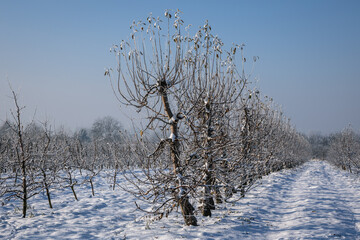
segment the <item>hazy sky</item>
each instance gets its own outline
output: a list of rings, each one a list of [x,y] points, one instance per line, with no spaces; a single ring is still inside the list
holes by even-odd
[[[33,116],[36,108],[35,119],[43,121],[47,119],[57,126],[63,125],[73,130],[83,127],[90,127],[95,119],[109,115],[118,119],[126,126],[125,109],[118,104],[113,94],[108,80],[104,75],[104,68],[115,65],[115,59],[109,51],[111,46],[127,38],[130,33],[129,26],[133,20],[145,19],[151,11],[154,16],[163,16],[165,9],[180,9],[183,13],[182,17],[186,25],[191,24],[196,28],[201,25],[208,19],[213,31],[221,38],[230,49],[232,42],[246,44],[245,53],[248,57],[259,56],[253,76],[257,78],[260,90],[271,97],[279,104],[298,130],[307,133],[318,131],[325,133],[341,130],[350,123],[356,131],[360,129],[360,1],[341,0],[257,1],[227,1],[195,0],[159,1],[155,0],[105,1],[74,0],[68,1],[36,0],[32,1],[0,0],[0,122],[10,118],[10,109],[14,107],[10,98],[9,81],[18,93],[21,104],[26,106],[24,113],[27,121]]]

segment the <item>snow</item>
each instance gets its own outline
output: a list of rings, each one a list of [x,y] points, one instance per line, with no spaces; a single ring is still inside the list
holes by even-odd
[[[175,142],[176,138],[176,135],[172,133],[171,133],[169,137],[169,140],[170,138],[172,142]]]
[[[172,124],[176,122],[177,120],[175,115],[175,119],[173,115],[169,121],[170,124]]]
[[[311,161],[295,171],[287,171],[274,174],[263,180],[261,186],[257,187],[239,203],[247,207],[240,207],[241,216],[250,220],[252,227],[259,229],[251,231],[250,235],[258,235],[259,239],[265,237],[268,239],[323,239],[330,238],[353,239],[360,239],[360,183],[359,179],[347,173],[337,169],[325,162],[319,161]]]
[[[30,200],[30,210],[27,218],[21,218],[21,202],[11,203],[0,207],[0,239],[155,239],[328,239],[360,239],[360,180],[349,173],[337,169],[323,161],[311,161],[296,169],[280,171],[265,177],[257,182],[252,190],[247,193],[246,197],[235,203],[226,203],[219,205],[213,213],[213,217],[201,217],[198,210],[197,215],[199,226],[184,226],[182,216],[176,212],[159,221],[153,221],[135,208],[133,196],[119,188],[113,191],[105,176],[95,178],[95,196],[91,196],[91,189],[89,185],[75,186],[80,201],[75,201],[70,190],[58,190],[53,193],[53,201],[54,209],[49,209],[45,195],[41,194]],[[123,180],[119,179],[119,184],[127,184]]]

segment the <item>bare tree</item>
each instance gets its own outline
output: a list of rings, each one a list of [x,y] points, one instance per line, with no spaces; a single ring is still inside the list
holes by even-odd
[[[35,165],[35,171],[37,171],[40,176],[39,179],[41,179],[43,185],[43,189],[45,190],[49,205],[50,208],[53,208],[51,197],[51,190],[52,186],[56,179],[56,174],[59,169],[59,165],[57,163],[54,159],[58,151],[56,151],[57,147],[54,144],[54,140],[52,134],[51,127],[49,127],[47,122],[44,122],[42,126],[43,127],[38,130],[38,134],[34,134],[32,138],[32,142],[36,145],[36,154],[33,156],[36,158]]]
[[[184,105],[188,109],[192,109],[186,116],[186,123],[188,128],[191,129],[190,133],[187,137],[190,148],[189,157],[196,157],[196,161],[202,163],[197,167],[198,175],[202,177],[200,181],[203,188],[202,207],[202,212],[204,216],[211,216],[211,210],[215,209],[215,204],[214,197],[220,202],[220,198],[218,184],[219,180],[218,171],[215,170],[221,161],[222,163],[226,154],[226,145],[233,139],[229,139],[226,133],[230,131],[229,119],[234,111],[237,102],[241,97],[247,83],[247,79],[244,74],[244,70],[239,72],[235,63],[236,52],[241,53],[239,63],[244,63],[245,59],[243,56],[243,45],[235,45],[227,52],[223,47],[223,43],[220,38],[212,34],[211,27],[206,20],[204,26],[200,27],[190,42],[189,49],[186,54],[185,62],[182,74],[186,80],[183,83],[183,88],[186,89]]]
[[[291,144],[296,144],[300,139],[283,117],[279,117],[267,102],[262,101],[259,92],[248,89],[248,82],[244,67],[239,70],[235,60],[236,52],[241,53],[239,61],[243,67],[247,59],[243,56],[243,45],[235,45],[228,51],[224,51],[222,41],[211,33],[211,27],[207,22],[192,36],[188,27],[184,28],[178,10],[174,14],[166,9],[165,14],[165,31],[162,30],[162,19],[149,16],[146,21],[133,22],[130,38],[111,48],[117,59],[117,70],[107,69],[104,74],[109,76],[115,95],[123,105],[132,107],[145,116],[147,121],[136,136],[138,143],[135,157],[142,163],[142,175],[132,174],[126,179],[134,185],[135,195],[153,204],[154,209],[151,213],[167,216],[177,204],[180,208],[186,225],[197,225],[193,203],[200,202],[203,216],[211,216],[211,212],[215,207],[214,197],[221,203],[220,188],[225,188],[225,192],[237,192],[236,185],[243,191],[245,185],[269,173],[270,160],[275,163],[275,150],[279,145],[275,142],[283,136],[287,136]],[[148,141],[150,134],[156,135],[157,143]],[[281,136],[281,131],[276,131],[279,127],[287,133]],[[282,157],[277,160],[281,163],[286,158]],[[232,194],[228,194],[225,199],[230,198]]]
[[[360,137],[354,132],[350,126],[339,133],[335,134],[332,138],[328,155],[328,160],[337,166],[352,173],[356,173],[360,172]]]
[[[112,117],[108,116],[103,118],[98,119],[94,122],[92,126],[91,131],[92,138],[98,140],[102,140],[106,142],[110,142],[119,141],[121,140],[120,132],[122,129],[121,123]],[[84,135],[84,130],[83,133]]]
[[[33,125],[30,124],[24,127],[21,114],[24,107],[19,106],[17,94],[12,89],[13,98],[15,106],[15,112],[11,112],[13,117],[14,123],[7,122],[9,130],[11,130],[6,146],[6,157],[7,159],[5,168],[9,170],[4,176],[0,176],[0,181],[4,183],[0,193],[1,196],[5,196],[5,200],[9,200],[15,198],[21,199],[22,203],[22,217],[25,218],[27,213],[28,201],[31,197],[39,193],[42,187],[39,181],[37,173],[36,175],[34,160],[35,162],[34,153],[36,150],[31,140],[34,132],[30,130]]]
[[[185,176],[185,167],[181,158],[181,149],[179,135],[179,123],[185,116],[190,109],[183,109],[182,104],[183,96],[186,90],[182,88],[183,76],[183,70],[185,49],[184,44],[185,40],[181,34],[181,31],[183,22],[180,18],[180,11],[174,13],[174,22],[169,21],[172,17],[171,13],[167,11],[165,15],[167,19],[167,33],[164,41],[161,30],[160,19],[149,16],[146,22],[139,22],[132,25],[133,32],[129,41],[123,41],[119,46],[115,46],[112,50],[116,55],[118,60],[117,75],[117,79],[118,85],[117,89],[119,101],[126,105],[134,107],[140,111],[143,110],[147,111],[149,121],[144,131],[153,129],[155,125],[170,135],[160,141],[157,149],[150,156],[154,157],[166,146],[170,148],[169,157],[172,163],[172,169],[171,179],[173,186],[169,193],[172,195],[171,201],[175,201],[180,206],[184,220],[187,225],[197,225],[197,221],[193,213],[194,209],[189,200],[189,194],[190,188],[187,186]],[[105,74],[112,76],[108,70]],[[147,42],[143,34],[148,36]],[[150,47],[145,45],[150,42]]]

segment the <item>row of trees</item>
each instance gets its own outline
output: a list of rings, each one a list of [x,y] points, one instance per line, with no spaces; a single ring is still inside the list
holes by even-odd
[[[32,122],[27,124],[22,121],[22,112],[24,108],[19,105],[17,95],[13,92],[15,108],[12,112],[13,120],[6,121],[0,128],[0,195],[5,203],[14,199],[20,199],[22,203],[22,216],[26,217],[29,199],[42,192],[46,194],[50,208],[53,207],[51,195],[52,190],[70,188],[77,201],[76,186],[80,184],[90,184],[93,196],[95,194],[94,179],[104,169],[109,169],[107,176],[115,189],[117,173],[125,167],[134,166],[139,163],[132,162],[127,141],[127,135],[122,129],[120,123],[111,117],[106,117],[95,121],[91,129],[82,129],[71,135],[62,130],[55,131],[47,122],[41,123]]]
[[[307,138],[311,146],[312,154],[312,158],[326,160],[338,167],[344,170],[347,170],[352,173],[360,173],[360,135],[353,130],[350,125],[339,132],[326,135],[324,135],[317,133],[310,134]]]
[[[324,135],[320,133],[312,133],[308,135],[307,138],[311,146],[311,157],[315,159],[317,159],[326,160],[332,137],[331,135]]]
[[[80,184],[89,184],[95,195],[93,180],[105,169],[110,183],[115,191],[116,186],[131,192],[142,201],[150,203],[150,209],[137,201],[137,207],[161,219],[180,207],[186,225],[197,225],[197,213],[210,217],[217,204],[235,201],[244,196],[257,179],[274,171],[299,165],[309,158],[310,148],[308,141],[291,126],[290,122],[270,98],[264,97],[251,84],[245,71],[247,60],[244,56],[244,45],[234,45],[226,51],[222,40],[214,35],[208,22],[193,33],[189,27],[184,28],[179,12],[165,11],[165,21],[149,16],[145,22],[135,22],[131,27],[133,31],[128,41],[123,41],[111,49],[117,60],[116,70],[109,69],[105,73],[109,78],[118,99],[123,105],[133,107],[143,116],[142,127],[130,135],[113,118],[106,118],[96,121],[91,129],[81,129],[71,136],[64,131],[52,129],[48,123],[34,124],[23,124],[21,116],[23,108],[18,104],[17,95],[13,93],[15,108],[12,121],[7,121],[0,130],[0,196],[9,201],[15,198],[23,201],[23,218],[26,214],[27,202],[31,197],[44,191],[52,208],[51,191],[60,188],[69,188],[77,200],[76,187]],[[119,173],[127,179],[127,183],[119,185],[117,180]],[[254,56],[253,64],[259,59]],[[161,28],[165,24],[165,33]]]
[[[360,174],[360,135],[358,134],[349,126],[342,131],[338,133],[334,134],[330,137],[330,144],[328,148],[327,160],[332,163],[336,166],[353,173]]]
[[[295,130],[277,107],[273,104],[272,100],[262,96],[258,90],[252,88],[245,70],[247,59],[243,56],[244,45],[234,45],[226,51],[220,38],[214,35],[208,22],[192,33],[189,27],[184,27],[179,11],[174,12],[166,11],[164,21],[151,15],[144,21],[134,22],[129,40],[122,42],[111,49],[117,60],[116,70],[110,69],[106,70],[118,99],[123,105],[132,107],[146,116],[145,128],[139,129],[141,150],[137,152],[139,161],[143,161],[143,173],[127,172],[127,180],[134,185],[129,191],[144,201],[151,203],[152,209],[143,209],[161,218],[168,215],[174,208],[180,207],[186,225],[197,225],[196,212],[199,208],[204,216],[211,216],[216,204],[225,201],[231,201],[236,198],[234,193],[239,193],[242,197],[256,179],[273,171],[295,166],[308,159],[310,147],[306,139]],[[150,141],[146,137],[150,135],[157,136]],[[259,59],[254,56],[253,63]]]

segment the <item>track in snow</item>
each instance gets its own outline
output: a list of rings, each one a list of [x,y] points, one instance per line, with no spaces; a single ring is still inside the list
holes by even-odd
[[[311,161],[294,171],[288,171],[274,174],[264,179],[262,185],[254,189],[241,203],[248,206],[243,208],[242,215],[250,219],[249,224],[249,237],[255,237],[271,239],[338,239],[360,239],[360,186],[359,181],[352,176],[331,166],[327,162],[319,161]]]

